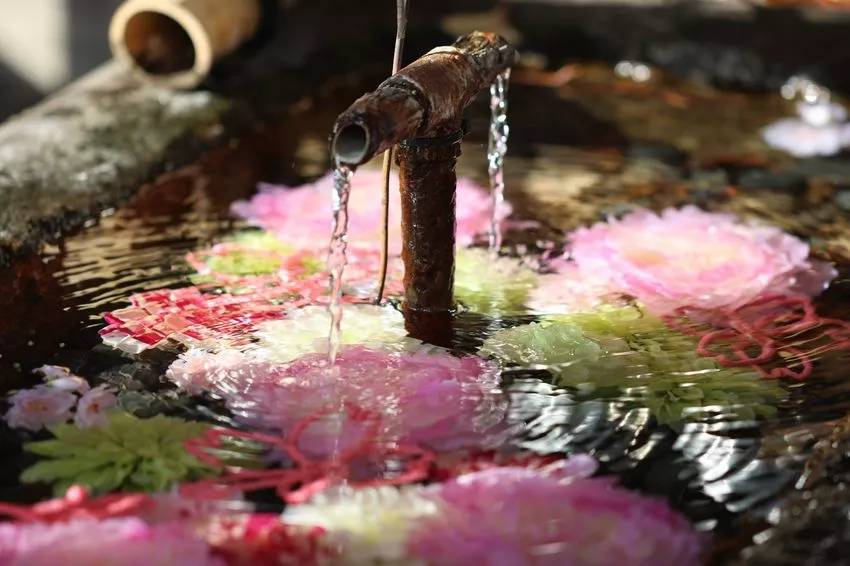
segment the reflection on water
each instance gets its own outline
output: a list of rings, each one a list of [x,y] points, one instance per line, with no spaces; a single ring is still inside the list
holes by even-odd
[[[278,131],[224,149],[143,189],[134,201],[34,259],[21,259],[1,283],[13,292],[0,300],[11,314],[0,325],[1,368],[7,390],[33,380],[28,370],[44,363],[66,365],[81,376],[103,378],[139,409],[283,432],[313,417],[298,437],[309,448],[359,446],[365,429],[382,443],[381,462],[353,460],[359,479],[405,474],[410,464],[395,452],[411,442],[435,452],[469,446],[528,451],[541,456],[591,454],[605,473],[616,474],[625,486],[663,496],[704,530],[713,531],[718,548],[743,546],[734,533],[742,524],[759,525],[805,473],[825,476],[809,459],[850,408],[846,369],[850,354],[843,319],[850,314],[845,292],[850,228],[834,200],[850,182],[850,166],[838,158],[825,178],[764,147],[753,125],[773,118],[784,109],[778,96],[766,100],[656,82],[624,85],[611,73],[592,68],[577,81],[552,89],[518,85],[512,93],[512,143],[518,150],[506,172],[507,196],[518,218],[536,222],[507,225],[504,264],[489,267],[471,252],[460,254],[459,291],[468,302],[453,318],[443,350],[405,340],[396,310],[357,316],[372,307],[346,305],[338,368],[325,368],[322,355],[296,366],[280,365],[306,352],[327,349],[326,311],[258,323],[234,351],[202,344],[149,348],[133,359],[98,345],[101,313],[125,308],[132,293],[200,284],[199,294],[221,300],[244,295],[240,280],[199,281],[185,260],[186,254],[227,238],[245,227],[229,217],[229,203],[250,194],[259,179],[298,182],[304,169],[290,158],[297,148],[265,149],[270,140],[320,137],[334,112],[324,108],[307,109]],[[833,290],[800,307],[710,318],[693,309],[653,318],[619,296],[616,315],[589,307],[578,317],[547,309],[546,301],[580,300],[571,258],[561,258],[564,231],[646,207],[656,210],[686,203],[767,221],[811,242],[814,257],[838,264]],[[1,447],[13,454],[3,479],[2,499],[32,496],[17,493],[17,474],[33,460],[20,452],[18,439],[5,431]],[[523,117],[550,104],[555,122],[595,124],[597,130],[563,133],[548,128],[537,137]],[[693,254],[671,239],[654,251],[634,244],[625,259],[646,270],[660,263],[659,253]],[[483,181],[480,138],[468,141],[460,170]],[[317,275],[307,260],[286,271],[295,285]],[[713,251],[734,258],[741,240],[710,241]],[[202,400],[178,395],[173,383],[192,394],[217,393]],[[242,262],[236,267],[268,270],[268,254],[261,263]],[[32,335],[10,326],[10,319],[28,321]],[[711,299],[730,291],[730,286],[698,293]],[[322,412],[331,400],[341,403],[331,418]],[[368,348],[390,343],[393,351],[376,354]],[[373,415],[383,412],[381,426],[371,430]],[[305,339],[279,345],[290,333]],[[310,155],[310,171],[325,156]],[[283,299],[272,296],[266,306],[281,306]],[[796,239],[782,249],[794,256]],[[742,287],[752,283],[748,275],[735,282]],[[482,109],[472,124],[487,121]],[[481,297],[496,290],[498,302]],[[475,277],[491,273],[479,286]]]

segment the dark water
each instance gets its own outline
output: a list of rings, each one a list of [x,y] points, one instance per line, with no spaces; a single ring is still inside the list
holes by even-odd
[[[530,85],[517,75],[511,94],[511,151],[506,162],[507,199],[515,205],[517,217],[539,221],[536,227],[506,234],[506,246],[515,252],[536,248],[542,238],[560,240],[564,230],[639,206],[658,207],[690,203],[767,220],[812,241],[817,256],[835,261],[840,273],[832,288],[816,301],[821,316],[850,319],[850,264],[843,254],[850,237],[846,216],[836,205],[836,196],[850,185],[850,160],[838,158],[797,163],[764,147],[754,130],[785,107],[778,97],[734,95],[685,85],[651,82],[646,86],[615,80],[609,71],[589,67],[580,81],[556,88]],[[241,226],[228,215],[229,203],[252,194],[258,181],[296,183],[317,177],[326,170],[325,136],[336,113],[353,97],[354,89],[338,88],[330,95],[294,106],[289,119],[210,153],[195,164],[169,174],[142,188],[133,201],[35,257],[21,258],[0,275],[0,378],[4,391],[35,382],[30,370],[45,363],[67,366],[86,378],[109,373],[140,381],[172,412],[189,412],[207,418],[227,418],[227,412],[214,403],[201,407],[179,406],[160,377],[176,353],[152,351],[133,361],[100,345],[101,313],[123,307],[132,292],[189,285],[185,253],[221,239]],[[726,561],[763,528],[768,510],[794,489],[814,448],[850,410],[849,352],[819,355],[813,374],[803,382],[782,382],[776,413],[758,420],[727,417],[661,424],[630,389],[587,397],[580,387],[556,385],[545,368],[507,369],[503,375],[504,390],[510,401],[507,419],[515,432],[510,444],[544,454],[593,453],[607,472],[618,474],[625,485],[662,496],[715,538],[715,560]],[[452,321],[452,350],[474,353],[495,331],[535,320],[530,316],[491,317],[462,312]],[[10,432],[4,431],[1,446],[10,456],[0,476],[0,500],[15,500],[43,495],[36,490],[20,491],[16,477],[29,462]],[[486,179],[486,106],[472,112],[473,135],[465,145],[460,173]]]

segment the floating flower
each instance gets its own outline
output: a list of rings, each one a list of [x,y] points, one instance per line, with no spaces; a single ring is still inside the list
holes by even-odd
[[[668,312],[679,306],[690,305],[705,308],[741,305],[765,294],[791,294],[801,281],[814,292],[821,291],[835,274],[834,270],[818,271],[814,262],[808,259],[809,247],[802,241],[773,227],[739,223],[733,216],[706,212],[690,205],[679,209],[667,209],[659,215],[645,209],[633,212],[622,218],[580,229],[571,234],[571,255],[580,276],[587,274],[593,281],[606,280],[611,291],[633,295],[654,312]],[[814,283],[805,274],[814,270],[820,275]]]
[[[86,428],[105,425],[108,421],[107,413],[118,405],[118,400],[113,389],[105,385],[101,385],[92,389],[83,395],[78,402],[74,418],[75,424],[81,428]]]
[[[209,546],[186,527],[177,523],[151,526],[136,518],[116,518],[104,520],[79,519],[61,523],[6,523],[0,524],[0,563],[10,566],[87,566],[96,564],[106,566],[224,566],[223,560],[214,556]]]
[[[123,412],[112,412],[102,426],[82,429],[70,424],[60,424],[49,428],[56,438],[25,444],[26,450],[46,458],[24,471],[21,478],[25,483],[44,482],[53,484],[55,493],[60,496],[72,485],[82,485],[94,493],[103,493],[120,489],[126,491],[166,491],[177,481],[195,479],[215,473],[184,450],[184,442],[203,434],[207,427],[203,424],[159,415],[149,419],[139,419]]]
[[[235,202],[232,209],[235,214],[273,232],[286,242],[298,247],[311,248],[324,247],[330,236],[329,222],[333,177],[330,173],[314,183],[295,188],[283,186],[260,185],[259,193],[249,201]],[[350,243],[374,247],[380,240],[380,232],[383,221],[380,194],[382,175],[380,171],[364,169],[359,171],[352,177],[352,188],[349,204],[348,238]],[[459,177],[457,185],[457,242],[461,245],[471,244],[476,234],[483,233],[489,229],[490,215],[490,196],[485,190],[470,180]],[[400,203],[397,176],[391,179],[391,197],[389,225],[391,250],[396,256],[401,252]],[[506,204],[505,217],[511,212]]]
[[[456,299],[472,311],[483,314],[508,314],[522,312],[531,291],[536,286],[537,276],[533,271],[524,266],[516,259],[504,257],[494,257],[485,249],[459,249],[457,253],[454,291]]]
[[[611,480],[585,478],[592,468],[559,464],[540,469],[497,467],[466,474],[442,484],[361,490],[339,490],[318,495],[308,504],[288,507],[283,517],[287,523],[319,526],[325,530],[330,544],[337,546],[346,563],[418,563],[448,565],[485,564],[566,564],[583,565],[617,563],[635,565],[699,565],[703,546],[701,538],[684,519],[662,503],[613,486]]]
[[[666,327],[661,321],[634,307],[603,307],[597,311],[550,317],[542,321],[499,331],[485,341],[479,352],[519,366],[543,367],[553,375],[559,384],[576,387],[583,396],[607,395],[613,389],[627,391],[630,399],[647,407],[661,424],[673,424],[685,419],[716,418],[755,419],[776,414],[775,404],[785,395],[781,388],[763,381],[751,372],[724,368],[712,360],[699,356],[695,341]]]
[[[267,430],[288,430],[301,419],[327,409],[330,403],[349,404],[383,416],[379,438],[383,441],[396,440],[440,450],[487,444],[498,438],[506,407],[498,387],[499,381],[495,366],[478,357],[471,356],[457,357],[435,348],[396,352],[355,347],[342,349],[334,366],[328,366],[326,354],[310,354],[283,366],[259,364],[227,371],[211,379],[217,393],[226,399],[229,407],[240,422]],[[335,446],[348,446],[362,434],[362,426],[347,419],[341,412],[332,412],[312,426],[304,435],[301,448],[324,454]]]
[[[39,386],[32,389],[18,391],[9,397],[8,401],[11,406],[4,417],[8,425],[13,428],[22,428],[34,431],[40,430],[44,427],[66,422],[71,418],[71,410],[77,402],[77,397],[72,393],[63,389],[46,386]]]
[[[133,354],[173,341],[187,345],[210,345],[216,347],[225,344],[236,344],[246,341],[245,336],[261,322],[284,317],[286,309],[312,302],[317,296],[326,291],[327,285],[307,287],[267,282],[248,293],[223,293],[205,292],[197,287],[157,290],[133,295],[130,299],[133,306],[104,314],[108,325],[100,331],[101,338],[108,345]]]
[[[258,338],[259,350],[255,352],[261,359],[276,363],[288,362],[300,356],[310,353],[328,353],[328,337],[331,320],[327,307],[310,306],[291,311],[285,319],[267,322],[259,325],[255,333]],[[341,325],[340,344],[345,345],[358,345],[388,349],[402,349],[417,346],[419,341],[408,337],[405,328],[403,315],[393,306],[360,305],[345,305]]]
[[[825,102],[809,103],[800,101],[797,105],[798,117],[781,119],[766,127],[762,132],[765,142],[771,147],[785,151],[797,157],[831,156],[850,146],[850,125],[847,121],[847,111],[843,106],[833,103]]]

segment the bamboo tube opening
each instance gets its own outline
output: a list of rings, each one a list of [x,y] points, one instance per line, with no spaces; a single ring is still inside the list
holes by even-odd
[[[124,38],[128,53],[133,59],[136,65],[150,75],[167,75],[191,70],[195,63],[195,48],[191,38],[184,28],[175,20],[163,14],[155,12],[141,12],[131,17],[127,23]]]
[[[207,77],[217,59],[234,51],[254,34],[258,27],[260,16],[259,0],[128,0],[115,12],[110,25],[110,45],[116,58],[126,63],[135,73],[148,81],[175,88],[194,88]]]

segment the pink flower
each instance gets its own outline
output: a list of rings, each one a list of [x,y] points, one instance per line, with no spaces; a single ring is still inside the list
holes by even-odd
[[[332,185],[332,175],[329,174],[313,183],[296,188],[284,186],[260,185],[259,193],[249,201],[235,202],[232,209],[235,214],[278,235],[283,241],[300,247],[311,248],[326,246],[330,236],[330,220]],[[381,220],[382,216],[380,191],[382,176],[380,171],[364,169],[354,174],[349,207],[350,212],[348,231],[349,243],[376,246],[380,240]],[[471,180],[460,178],[457,185],[457,240],[460,245],[469,245],[477,234],[489,230],[490,208],[489,194]],[[397,256],[401,251],[400,202],[397,176],[392,176],[389,226],[391,251]],[[510,214],[510,207],[506,204],[504,216]]]
[[[501,435],[500,424],[505,415],[506,403],[498,389],[498,374],[495,365],[480,358],[471,356],[457,357],[439,350],[392,352],[350,346],[342,351],[333,367],[328,367],[325,354],[306,355],[286,366],[256,363],[230,369],[212,381],[240,422],[265,429],[289,431],[294,424],[339,403],[340,408],[347,404],[381,415],[380,440],[418,444],[441,451],[458,447],[488,445]],[[361,424],[347,419],[341,409],[314,423],[302,436],[301,449],[315,455],[325,454],[339,444],[351,447],[363,432]]]
[[[612,220],[575,231],[570,237],[572,258],[576,269],[568,278],[589,279],[600,293],[607,285],[609,293],[623,293],[634,296],[655,312],[667,312],[679,306],[690,305],[705,308],[739,306],[765,294],[789,294],[802,291],[801,285],[811,292],[821,291],[835,275],[835,271],[808,259],[809,248],[806,243],[774,227],[741,223],[730,215],[705,212],[692,205],[679,209],[666,209],[659,215],[645,209],[633,212],[618,220]]]
[[[661,502],[615,487],[608,478],[590,479],[583,477],[591,468],[579,465],[577,470],[557,466],[541,470],[515,467],[493,468],[461,476],[444,484],[437,484],[425,489],[439,503],[442,512],[422,518],[408,538],[407,553],[428,563],[448,566],[474,564],[511,565],[527,564],[548,565],[590,565],[627,564],[631,566],[687,566],[701,563],[702,540],[685,520]]]
[[[81,397],[78,403],[74,419],[77,426],[81,428],[87,428],[95,426],[101,426],[107,422],[107,412],[118,405],[118,400],[114,393],[114,390],[109,388],[105,385],[102,385],[90,390]]]
[[[64,523],[47,524],[41,523],[0,523],[0,564],[11,566],[89,566],[95,564],[102,566],[145,566],[155,564],[159,566],[223,566],[224,562],[213,555],[208,545],[185,527],[177,524],[166,524],[152,527],[135,518],[118,518],[99,521],[88,519],[79,519]]]
[[[62,389],[45,386],[39,386],[32,389],[24,390],[18,392],[9,397],[10,408],[4,418],[11,428],[22,428],[37,432],[44,427],[68,421],[71,417],[71,410],[77,401],[77,397],[72,393]]]

